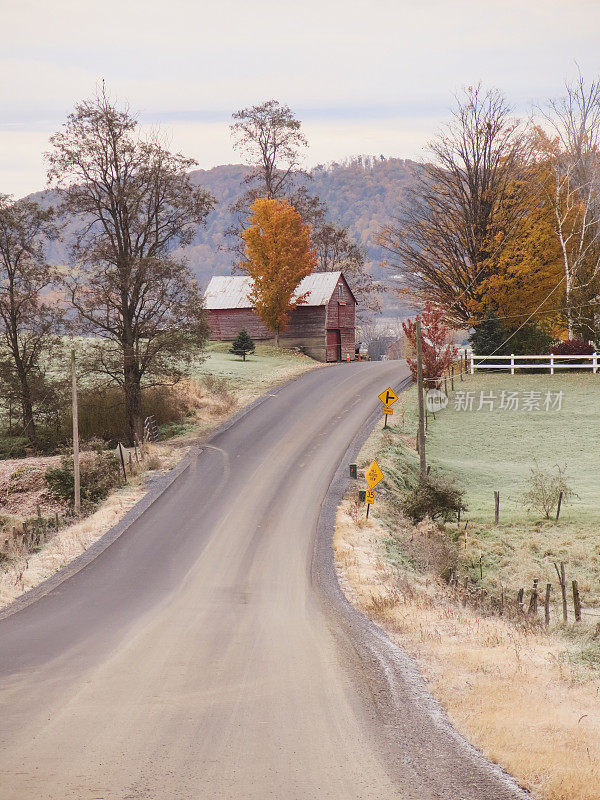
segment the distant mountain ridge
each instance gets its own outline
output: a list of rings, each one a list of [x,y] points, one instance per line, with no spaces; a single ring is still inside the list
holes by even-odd
[[[354,239],[366,248],[368,261],[374,278],[383,280],[389,273],[379,265],[385,255],[375,241],[378,232],[393,217],[398,215],[408,200],[407,191],[413,184],[420,165],[413,161],[394,158],[359,157],[348,161],[313,168],[304,182],[311,193],[319,196],[327,205],[330,220],[348,226]],[[246,190],[243,181],[248,169],[243,164],[217,166],[208,170],[195,170],[190,173],[193,182],[209,190],[217,199],[216,208],[208,215],[206,227],[200,227],[193,243],[182,250],[203,288],[214,274],[225,275],[231,272],[233,255],[228,250],[228,240],[224,233],[232,222],[230,207]],[[67,222],[62,240],[49,243],[48,256],[51,263],[69,264],[69,242],[74,233],[76,222]],[[49,189],[29,196],[46,206],[56,202],[56,194]]]

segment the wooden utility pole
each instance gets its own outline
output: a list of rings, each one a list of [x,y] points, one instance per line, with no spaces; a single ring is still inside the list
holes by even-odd
[[[423,386],[422,340],[421,335],[421,321],[417,316],[416,321],[416,330],[417,378],[418,397],[419,419],[419,442],[420,472],[421,480],[426,480],[426,462],[425,439],[425,420],[424,409]]]
[[[79,515],[81,508],[80,471],[79,445],[78,430],[78,411],[77,388],[75,362],[75,350],[71,349],[71,356],[72,388],[72,408],[73,430],[73,451],[74,473],[74,514]]]

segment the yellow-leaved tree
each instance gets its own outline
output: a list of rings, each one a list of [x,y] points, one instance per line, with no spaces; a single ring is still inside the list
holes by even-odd
[[[286,329],[293,309],[306,300],[305,295],[296,296],[295,291],[302,279],[312,272],[317,263],[316,254],[310,244],[310,226],[303,223],[300,214],[286,201],[266,197],[255,200],[251,207],[252,214],[249,218],[250,225],[243,233],[246,260],[240,265],[254,281],[250,299],[259,317],[275,335],[275,343],[279,345],[279,334]]]
[[[554,231],[554,210],[546,199],[546,185],[549,179],[547,165],[543,160],[537,160],[524,169],[522,176],[507,187],[503,205],[497,210],[497,224],[505,240],[496,257],[494,268],[479,284],[476,297],[469,303],[474,322],[481,320],[490,308],[501,320],[504,328],[512,330],[529,320],[531,324],[540,324],[554,336],[560,336],[564,328],[564,289],[561,284],[562,263],[559,243]],[[508,236],[503,228],[515,223],[517,218],[518,236]],[[492,239],[488,245],[491,252],[495,251],[497,243]],[[518,205],[521,211],[517,215],[510,205]]]

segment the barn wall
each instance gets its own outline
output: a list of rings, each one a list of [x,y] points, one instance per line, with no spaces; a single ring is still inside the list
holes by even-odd
[[[245,328],[252,339],[258,341],[268,340],[272,338],[272,334],[266,327],[252,309],[224,309],[214,310],[208,310],[211,338],[217,340],[231,341],[235,339],[241,330]]]
[[[327,306],[327,319],[326,326],[328,330],[339,329],[341,344],[341,358],[344,362],[349,356],[352,361],[355,357],[355,300],[344,278],[340,275],[340,279]],[[338,286],[342,286],[342,294],[340,295]],[[328,356],[328,360],[332,360],[331,352]]]
[[[292,313],[288,329],[280,335],[280,341],[283,346],[291,348],[296,347],[317,360],[346,360],[348,355],[352,361],[355,357],[355,299],[342,275],[327,306],[299,306]],[[212,309],[208,311],[212,339],[232,341],[244,327],[253,340],[270,343],[274,342],[274,336],[251,309]],[[327,350],[327,330],[340,330],[341,353]],[[338,286],[342,286],[342,293],[340,296]]]
[[[293,311],[288,329],[280,335],[280,344],[290,348],[297,347],[310,356],[318,360],[325,360],[326,351],[325,344],[325,307],[304,307],[300,306]],[[265,343],[274,343],[274,336],[255,313],[250,309],[226,309],[214,310],[210,309],[208,314],[211,338],[217,340],[232,341],[244,327],[252,339]]]

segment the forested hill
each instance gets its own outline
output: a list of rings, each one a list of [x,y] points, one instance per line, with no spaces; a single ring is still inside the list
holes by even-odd
[[[388,159],[364,157],[347,162],[315,167],[306,183],[310,193],[319,196],[327,205],[330,219],[348,226],[355,239],[366,248],[374,277],[382,277],[386,273],[378,266],[384,255],[376,243],[376,236],[381,227],[397,214],[407,199],[406,191],[414,179],[414,171],[420,167],[415,162],[393,158]],[[243,183],[246,168],[242,165],[225,165],[206,170],[197,170],[192,173],[192,180],[212,192],[219,202],[208,217],[206,227],[199,229],[196,241],[184,251],[201,284],[205,285],[213,274],[229,274],[233,257],[227,249],[228,243],[225,232],[232,222],[229,208],[245,190]],[[65,230],[63,241],[52,243],[49,249],[50,260],[54,263],[68,263],[68,241],[75,228],[70,223]],[[42,192],[33,197],[48,205],[54,200],[53,192]]]

